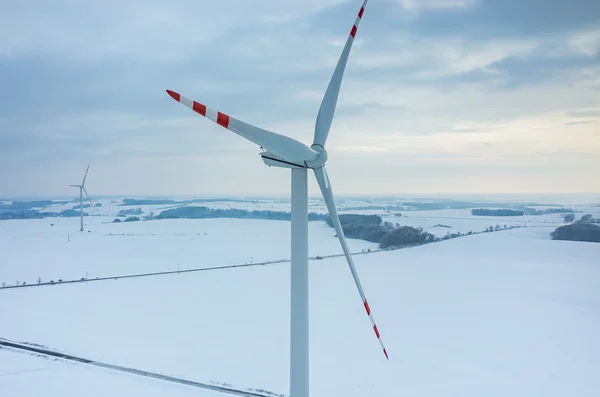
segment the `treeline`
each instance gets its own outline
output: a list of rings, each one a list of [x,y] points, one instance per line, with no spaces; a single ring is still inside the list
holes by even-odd
[[[136,222],[141,220],[139,217],[135,216],[130,216],[122,220],[119,218],[115,218],[112,223],[131,222]]]
[[[180,201],[169,199],[140,199],[124,198],[119,206],[147,205],[161,205],[184,204],[202,203],[211,202],[236,202],[253,203],[257,203],[260,201],[252,200],[247,200],[227,198],[208,198],[202,199],[180,200]]]
[[[61,213],[51,212],[42,212],[35,210],[18,211],[14,211],[0,212],[0,220],[21,219],[41,219],[51,217],[73,217],[80,216],[80,212],[72,209],[68,209],[60,212]],[[90,215],[84,211],[83,216],[88,216]]]
[[[572,213],[577,212],[573,209],[569,208],[548,208],[540,210],[534,208],[524,207],[523,211],[525,215],[542,215],[553,214],[568,213]]]
[[[524,210],[506,209],[496,209],[479,208],[471,210],[471,214],[475,216],[524,216]]]
[[[125,217],[128,215],[140,215],[144,212],[143,211],[140,207],[136,208],[133,208],[124,210],[120,210],[118,214],[116,215],[119,217]]]
[[[63,204],[68,203],[67,201],[57,202],[46,200],[41,201],[13,201],[9,204],[0,204],[0,212],[9,211],[17,212],[30,210],[33,208],[43,208],[49,206],[53,204]]]
[[[0,220],[19,219],[41,219],[50,216],[54,215],[53,213],[41,212],[34,210],[24,210],[22,211],[14,211],[0,212]]]
[[[345,236],[349,238],[354,238],[376,243],[382,248],[411,245],[418,244],[440,240],[433,235],[424,231],[420,228],[405,226],[394,227],[390,222],[383,222],[381,216],[375,215],[341,214],[340,219]],[[172,219],[198,219],[221,218],[250,219],[279,220],[286,221],[291,220],[291,213],[283,211],[231,209],[214,209],[203,206],[186,206],[165,210],[155,216],[149,216],[144,219],[149,220]],[[330,216],[325,214],[308,213],[308,221],[325,221],[329,226],[333,227]]]
[[[144,205],[164,205],[177,204],[178,202],[174,200],[168,199],[135,199],[125,198],[119,206],[123,206]]]
[[[551,238],[555,240],[580,241],[583,242],[600,242],[600,219],[595,219],[590,213],[582,216],[579,220],[567,225],[560,226],[550,234]],[[565,215],[565,221],[571,221],[575,218],[570,216],[574,214]]]
[[[93,206],[90,204],[83,204],[83,209],[90,208]],[[77,210],[82,208],[82,206],[81,205],[77,205],[72,208],[73,210]],[[102,206],[102,204],[101,203],[97,203],[93,205],[94,208],[98,208]]]
[[[532,202],[513,203],[511,204],[495,202],[476,202],[457,200],[444,199],[440,200],[427,200],[421,201],[417,200],[407,201],[394,200],[390,198],[394,202],[387,205],[379,205],[370,200],[362,200],[370,205],[354,206],[345,206],[345,200],[340,200],[340,210],[350,211],[371,210],[396,211],[429,210],[459,209],[488,208],[492,209],[502,207],[506,207],[517,210],[523,210],[525,214],[539,215],[551,213],[572,212],[570,209],[561,209],[551,208],[547,210],[538,210],[530,207],[538,207],[542,206],[555,207],[557,204],[548,204]]]
[[[600,242],[600,225],[593,223],[576,222],[571,224],[560,226],[549,235],[555,240],[579,241],[584,242]]]
[[[149,216],[145,218],[149,220],[154,219],[196,219],[219,218],[252,219],[277,220],[291,220],[291,213],[282,211],[259,210],[231,209],[214,209],[203,206],[186,206],[165,210],[155,216]],[[313,221],[326,220],[327,215],[314,213],[308,213],[308,220]]]
[[[359,211],[368,210],[389,211],[399,211],[406,210],[406,207],[402,206],[394,205],[371,205],[367,206],[340,206],[339,209],[341,211]]]
[[[477,208],[471,210],[471,214],[477,216],[512,216],[535,215],[533,216],[542,215],[553,214],[568,213],[572,213],[577,212],[570,208],[566,208],[562,207],[558,208],[548,208],[539,210],[539,209],[528,207],[521,207],[516,209],[510,208],[495,209],[491,208]]]
[[[382,218],[377,215],[340,214],[339,217],[344,235],[348,238],[354,238],[376,243],[380,242],[384,235],[390,231],[390,227],[382,226]],[[330,216],[326,215],[326,222],[330,227],[334,227]]]
[[[399,247],[410,245],[422,244],[435,241],[437,238],[433,235],[418,228],[397,225],[397,228],[389,222],[382,222],[382,218],[376,215],[343,214],[339,216],[344,234],[347,238],[354,238],[376,243],[382,248]],[[330,227],[334,227],[331,218],[328,215],[326,221]]]
[[[585,214],[587,215],[582,215],[580,219],[576,222],[583,223],[600,223],[600,218],[593,218],[592,214]],[[569,214],[564,215],[563,219],[565,223],[570,223],[575,221],[575,214],[571,213]]]
[[[470,235],[497,231],[516,228],[520,228],[520,226],[512,226],[502,225],[491,226],[480,232],[475,232],[471,231],[464,233],[459,231],[452,233],[448,233],[442,237],[438,237],[426,231],[419,227],[414,227],[386,222],[382,222],[382,218],[377,215],[344,214],[340,216],[340,221],[345,236],[349,238],[354,238],[377,243],[381,249],[398,248],[436,242]],[[333,228],[332,220],[327,216],[327,224]],[[448,225],[435,225],[443,227],[450,228]]]

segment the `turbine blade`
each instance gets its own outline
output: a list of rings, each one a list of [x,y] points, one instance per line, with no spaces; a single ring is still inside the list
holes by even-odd
[[[274,153],[278,156],[290,161],[303,163],[305,161],[313,160],[318,156],[317,152],[311,149],[302,143],[289,137],[254,126],[207,107],[204,105],[183,96],[176,92],[170,90],[166,90],[171,97],[199,114],[215,122],[221,126],[258,145],[265,149]]]
[[[86,172],[84,176],[83,181],[81,185],[82,186],[84,186],[86,180],[90,165],[89,164],[86,170]]]
[[[316,121],[313,144],[318,145],[324,148],[327,139],[334,115],[344,72],[358,27],[367,4],[369,0],[364,0],[344,47],[328,86],[319,109]]]
[[[336,231],[348,264],[365,309],[370,320],[374,331],[386,357],[389,360],[387,352],[382,340],[378,329],[376,325],[369,306],[356,269],[347,244],[337,212],[329,179],[325,167],[313,169],[324,199],[334,227]]]
[[[82,186],[82,188],[86,195],[87,196],[89,197],[89,195],[85,188],[85,187]]]

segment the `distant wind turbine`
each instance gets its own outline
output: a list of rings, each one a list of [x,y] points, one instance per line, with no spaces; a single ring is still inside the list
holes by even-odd
[[[89,169],[90,165],[88,165],[82,182],[81,185],[70,185],[71,187],[75,187],[79,188],[80,192],[80,231],[84,231],[83,212],[83,191],[89,198],[89,195],[85,188],[85,183]]]
[[[310,148],[304,144],[292,138],[251,125],[189,99],[171,90],[166,91],[171,97],[201,115],[211,120],[259,146],[264,150],[260,154],[264,163],[271,166],[291,169],[291,284],[290,397],[309,397],[309,354],[308,269],[308,208],[307,169],[312,169],[316,178],[357,288],[374,331],[387,359],[388,355],[383,344],[362,287],[339,220],[329,179],[325,167],[328,156],[325,146],[334,114],[344,71],[359,23],[362,17],[368,0],[364,0],[323,98],[316,120],[313,143]]]

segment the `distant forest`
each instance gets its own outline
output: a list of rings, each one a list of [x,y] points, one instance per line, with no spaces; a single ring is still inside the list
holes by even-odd
[[[594,219],[590,213],[582,216],[579,220],[567,225],[560,226],[550,234],[551,238],[555,240],[580,241],[583,242],[600,242],[600,219]],[[573,221],[573,217],[569,217],[565,216],[565,222]]]
[[[73,217],[80,216],[80,209],[81,205],[75,205],[72,209],[64,210],[60,212],[54,212],[34,210],[33,208],[44,208],[53,205],[62,205],[70,203],[79,202],[79,200],[61,201],[39,200],[41,201],[13,201],[9,204],[0,204],[0,220],[21,219],[40,219],[52,217]],[[94,208],[101,207],[102,203],[97,203],[93,205]],[[91,204],[84,204],[82,208],[91,208]],[[83,216],[89,216],[89,214],[84,211]]]
[[[472,209],[471,214],[475,216],[523,216],[525,212],[521,210],[507,209],[486,209],[481,208],[477,209]]]
[[[55,204],[65,204],[74,201],[67,201],[57,202],[45,200],[46,201],[13,201],[9,204],[0,204],[0,213],[4,212],[13,211],[25,211],[30,210],[33,208],[43,208]]]
[[[92,206],[91,204],[83,204],[83,209],[89,208],[93,207]],[[98,208],[103,206],[102,205],[101,203],[97,203],[93,205],[94,208]],[[77,205],[71,208],[75,210],[81,209],[82,206],[81,205]]]
[[[51,217],[80,217],[80,211],[78,210],[69,209],[59,212],[42,212],[35,210],[14,211],[0,212],[0,220],[21,219],[41,219]],[[85,216],[89,216],[89,214],[84,211],[83,214]]]
[[[231,209],[212,209],[205,206],[185,206],[162,211],[159,215],[146,217],[147,220],[158,219],[197,219],[220,218],[251,219],[280,220],[291,220],[291,213],[283,211],[257,210]],[[308,213],[308,221],[326,220],[327,216],[322,214],[312,213]]]
[[[538,213],[536,209],[531,207],[559,207],[555,204],[528,202],[510,204],[494,202],[475,202],[455,200],[432,200],[422,199],[425,201],[397,201],[392,204],[384,205],[378,205],[375,201],[366,199],[362,201],[370,204],[358,206],[349,206],[345,204],[345,200],[339,200],[339,209],[346,211],[375,210],[398,211],[425,210],[460,209],[483,208],[508,208],[521,210],[527,215],[535,215],[545,213],[551,213],[544,210]],[[389,201],[395,201],[391,197]]]
[[[550,208],[539,210],[534,208],[524,207],[520,209],[514,209],[506,208],[500,209],[482,208],[472,209],[471,214],[475,216],[512,216],[535,215],[541,215],[561,213],[572,213],[577,212],[570,208]]]
[[[125,198],[119,206],[150,205],[162,205],[185,204],[201,203],[212,202],[234,202],[255,203],[259,203],[259,201],[253,200],[249,200],[226,198],[209,198],[201,199],[183,200],[179,201],[170,199],[137,199]]]

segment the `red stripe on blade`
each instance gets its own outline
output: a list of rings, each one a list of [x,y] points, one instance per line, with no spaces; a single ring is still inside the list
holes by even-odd
[[[373,328],[375,332],[378,339],[380,338],[380,335],[376,325],[375,324]]]
[[[355,26],[353,26],[353,27],[350,34],[354,39],[355,36],[357,31],[357,27]]]
[[[361,19],[364,12],[364,7],[361,7],[361,8],[358,15],[359,19],[360,17]]]
[[[167,93],[175,100],[179,102],[181,97],[180,98],[180,94],[170,90],[166,90]]]
[[[228,128],[228,125],[230,120],[229,116],[223,113],[219,112],[218,111],[217,122],[218,124],[226,128]]]
[[[383,351],[387,359],[389,360],[389,357],[385,348],[384,347]]]
[[[364,304],[364,306],[366,310],[368,315],[370,315],[371,311],[370,313],[370,308],[367,301],[365,299]]]
[[[195,101],[193,103],[193,110],[198,113],[202,115],[202,116],[206,116],[206,106]]]

